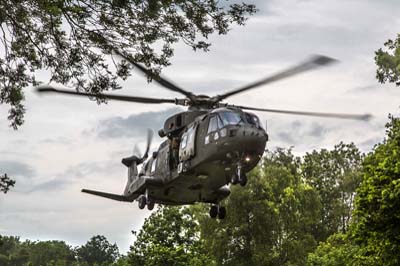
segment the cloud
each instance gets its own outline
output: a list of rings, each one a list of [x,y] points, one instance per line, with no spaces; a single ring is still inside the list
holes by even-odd
[[[69,167],[63,172],[52,179],[47,181],[42,182],[32,185],[28,192],[45,191],[61,190],[66,188],[71,185],[77,183],[81,179],[87,177],[91,177],[99,175],[112,175],[117,169],[120,165],[113,162],[104,161],[106,162],[85,162]]]
[[[35,171],[30,165],[23,162],[14,161],[10,161],[6,160],[7,161],[0,161],[0,174],[6,173],[10,176],[14,178],[17,177],[31,178],[35,176]]]
[[[52,138],[46,138],[42,140],[41,139],[41,143],[48,144],[55,144],[70,145],[73,141],[65,137],[59,136],[60,137]]]
[[[27,191],[28,193],[40,191],[48,191],[59,190],[63,189],[69,185],[73,184],[74,182],[73,180],[59,179],[54,179],[49,181],[43,182],[33,186]]]
[[[276,130],[277,141],[282,142],[288,146],[296,145],[303,143],[306,138],[308,142],[309,141],[314,138],[322,139],[325,135],[328,130],[328,128],[316,122],[307,122],[296,120],[289,124],[283,123],[280,128]]]
[[[119,116],[106,119],[99,122],[96,128],[91,131],[97,132],[96,133],[99,138],[121,138],[128,137],[126,138],[137,137],[144,137],[146,134],[148,128],[149,128],[156,132],[163,127],[165,120],[170,116],[183,110],[180,108],[171,108],[166,110],[155,112],[148,112],[137,114],[131,115],[125,118]]]

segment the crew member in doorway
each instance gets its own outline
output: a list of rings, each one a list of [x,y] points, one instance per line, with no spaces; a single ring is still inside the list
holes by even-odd
[[[171,163],[172,169],[176,168],[179,162],[179,141],[177,137],[172,137],[171,142]]]

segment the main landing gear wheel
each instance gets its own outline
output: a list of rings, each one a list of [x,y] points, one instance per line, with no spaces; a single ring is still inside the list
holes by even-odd
[[[218,218],[222,220],[223,219],[225,219],[226,215],[226,208],[222,206],[221,206],[218,211]]]
[[[147,203],[146,197],[143,195],[139,197],[138,202],[139,209],[144,209]]]
[[[151,199],[148,199],[147,202],[147,206],[148,210],[153,210],[155,205],[155,201]]]
[[[210,209],[209,214],[211,218],[216,218],[218,214],[218,206],[216,205],[212,205]]]
[[[223,219],[226,217],[226,208],[222,206],[214,205],[212,205],[209,212],[211,218],[217,218],[217,217],[222,220]]]
[[[143,195],[138,198],[138,203],[139,209],[144,209],[146,206],[147,204],[147,209],[149,210],[153,210],[155,205],[155,201],[150,198],[148,198],[144,195]]]
[[[244,174],[242,174],[239,180],[240,185],[243,187],[247,184],[247,176]]]

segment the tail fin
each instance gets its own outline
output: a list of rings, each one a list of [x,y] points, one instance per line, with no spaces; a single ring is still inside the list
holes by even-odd
[[[121,195],[109,193],[98,191],[90,190],[86,189],[82,189],[81,193],[82,192],[98,196],[114,200],[127,202],[131,202],[134,200],[123,195]]]

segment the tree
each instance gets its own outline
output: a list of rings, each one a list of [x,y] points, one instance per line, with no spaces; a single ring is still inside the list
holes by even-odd
[[[352,236],[358,244],[366,250],[366,254],[377,259],[375,265],[400,265],[400,257],[399,253],[400,247],[400,166],[400,119],[390,115],[389,121],[386,125],[386,137],[383,142],[374,147],[374,151],[367,156],[364,163],[363,172],[363,180],[360,187],[357,192],[355,215],[355,221]]]
[[[300,174],[300,158],[294,157],[290,150],[279,149],[275,152],[267,153],[261,166],[255,168],[249,176],[249,181],[245,188],[241,187],[233,187],[231,196],[223,203],[227,209],[227,217],[223,220],[214,220],[209,218],[205,210],[195,211],[200,223],[201,235],[209,254],[215,258],[217,265],[304,265],[308,254],[316,247],[317,243],[313,237],[312,232],[319,217],[320,204],[316,193],[312,187],[304,183]]]
[[[22,245],[26,246],[29,254],[29,260],[30,266],[72,266],[75,262],[75,257],[74,250],[63,241],[54,241],[43,241],[31,242],[27,241]]]
[[[214,265],[205,252],[203,242],[200,238],[198,225],[192,213],[185,207],[171,207],[161,206],[146,219],[143,226],[139,232],[133,232],[137,238],[133,245],[131,246],[127,256],[127,264],[133,266],[150,266],[163,265],[167,266],[171,265],[178,266],[192,265],[196,266],[207,265]]]
[[[348,234],[337,233],[330,236],[325,242],[321,242],[315,251],[309,254],[307,261],[307,266],[364,266],[377,265],[374,257],[365,256],[364,251],[361,247],[353,243],[353,241],[349,238]]]
[[[117,62],[112,54],[114,50],[121,50],[136,62],[142,63],[158,74],[162,66],[167,66],[174,52],[172,44],[182,42],[196,50],[208,51],[210,44],[206,39],[213,33],[226,34],[233,23],[243,25],[248,15],[252,15],[256,10],[254,5],[242,4],[233,4],[229,6],[216,0],[203,1],[199,0],[181,1],[177,0],[165,1],[150,0],[146,1],[124,1],[120,0],[104,1],[67,1],[63,0],[43,1],[25,0],[21,1],[0,1],[0,39],[3,50],[0,57],[0,102],[11,106],[8,117],[11,121],[11,126],[15,129],[23,123],[24,108],[22,103],[24,96],[22,89],[30,85],[36,85],[35,72],[41,69],[50,69],[51,81],[75,87],[78,91],[85,91],[97,94],[105,90],[121,88],[117,79],[125,79],[129,76],[131,68],[124,60]],[[98,103],[103,100],[99,96]]]
[[[5,175],[0,175],[0,192],[7,193],[11,187],[13,187],[15,184],[15,180],[10,179],[7,174],[3,174]]]
[[[105,236],[99,235],[92,237],[86,244],[76,249],[76,253],[77,259],[80,264],[78,265],[97,266],[108,266],[115,262],[119,256],[118,248],[116,244],[112,244],[107,240]]]
[[[324,241],[331,235],[340,231],[345,234],[348,229],[354,207],[354,196],[362,178],[361,172],[363,156],[359,150],[353,143],[349,144],[345,144],[341,142],[330,151],[325,149],[318,151],[313,151],[305,155],[301,166],[302,170],[302,174],[308,184],[314,188],[318,193],[322,207],[318,224],[314,234],[317,241]]]
[[[387,136],[383,142],[375,146],[374,151],[367,155],[362,165],[362,181],[357,191],[352,222],[346,234],[336,234],[329,237],[327,241],[320,243],[316,251],[309,255],[307,264],[313,266],[324,265],[399,265],[400,261],[400,256],[398,253],[400,246],[399,228],[400,220],[399,210],[400,206],[400,119],[389,115],[390,121],[386,124],[387,132]]]
[[[25,265],[28,263],[29,259],[29,254],[27,248],[23,246],[19,239],[19,237],[9,236],[1,236],[0,234],[0,265],[8,266],[21,265]]]
[[[376,78],[377,78],[379,82],[384,83],[388,82],[393,83],[400,87],[400,33],[395,40],[389,39],[384,45],[386,49],[381,48],[375,52],[375,61],[378,67],[376,74]]]

